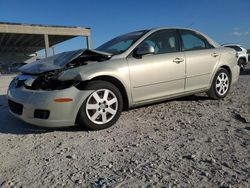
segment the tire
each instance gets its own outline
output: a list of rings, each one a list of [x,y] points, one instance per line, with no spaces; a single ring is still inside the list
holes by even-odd
[[[242,72],[243,71],[245,70],[246,63],[246,60],[242,58],[241,57],[238,61],[238,65],[240,66]]]
[[[207,93],[207,95],[211,98],[216,100],[221,99],[227,96],[228,93],[230,89],[231,81],[229,72],[225,69],[224,68],[220,68],[215,75],[213,79],[212,85]]]
[[[99,130],[107,128],[112,126],[119,118],[123,108],[123,101],[122,96],[118,88],[109,82],[104,81],[100,81],[92,81],[88,83],[84,90],[94,90],[94,92],[89,95],[85,100],[82,105],[78,113],[77,122],[79,124],[88,130]]]

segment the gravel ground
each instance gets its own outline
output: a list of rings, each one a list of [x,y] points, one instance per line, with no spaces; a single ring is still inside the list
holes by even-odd
[[[97,188],[104,187],[225,187],[250,187],[250,124],[246,122],[238,115],[242,112],[250,110],[250,68],[240,76],[238,84],[232,87],[228,97],[219,101],[210,100],[205,94],[201,94],[135,109],[127,112],[123,112],[118,122],[110,129],[94,132],[87,132],[78,127],[66,129],[48,130],[31,126],[11,116],[8,112],[4,86],[9,81],[0,77],[1,90],[0,103],[0,143],[1,147],[0,158],[0,187],[93,187]]]

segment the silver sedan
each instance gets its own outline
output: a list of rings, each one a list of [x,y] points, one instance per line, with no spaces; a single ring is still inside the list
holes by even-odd
[[[102,45],[95,50],[86,49],[66,52],[28,64],[20,68],[21,73],[11,83],[8,90],[9,108],[11,113],[24,121],[38,126],[57,127],[73,126],[79,124],[90,130],[98,130],[112,126],[118,119],[122,111],[138,106],[202,92],[206,92],[212,99],[220,99],[226,97],[232,84],[237,83],[240,68],[237,64],[236,52],[232,49],[221,46],[205,35],[197,31],[181,28],[159,28],[155,29],[138,31],[119,36]]]

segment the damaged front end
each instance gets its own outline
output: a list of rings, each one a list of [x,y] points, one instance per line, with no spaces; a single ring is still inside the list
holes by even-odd
[[[35,90],[45,90],[49,91],[54,90],[58,90],[65,89],[78,84],[78,81],[70,80],[66,81],[62,81],[58,80],[58,76],[60,75],[61,71],[51,71],[51,72],[40,74],[42,75],[33,76],[35,75],[30,75],[31,77],[23,82],[23,84],[26,89]]]
[[[22,74],[17,76],[13,81],[15,82],[15,86],[18,87],[24,86],[26,88],[32,90],[45,90],[49,91],[54,90],[59,90],[68,88],[72,86],[76,86],[80,82],[75,80],[68,80],[62,81],[58,79],[61,74],[70,69],[77,68],[75,67],[85,66],[91,63],[95,63],[105,61],[111,58],[112,56],[111,54],[94,50],[84,49],[86,50],[80,50],[65,52],[46,58],[36,61],[30,64],[24,66],[19,69]]]

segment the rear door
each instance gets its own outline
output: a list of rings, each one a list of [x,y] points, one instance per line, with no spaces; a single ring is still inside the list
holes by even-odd
[[[197,33],[193,31],[187,30],[180,30],[180,34],[182,43],[182,50],[185,54],[186,60],[186,76],[185,91],[189,91],[196,90],[209,87],[210,81],[211,80],[212,74],[220,58],[220,53],[219,49],[214,48],[204,37]]]

